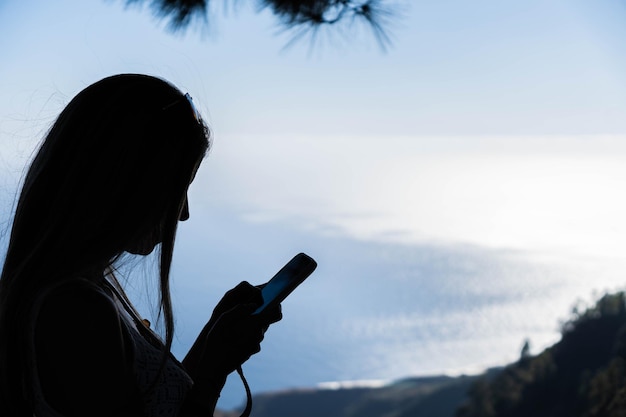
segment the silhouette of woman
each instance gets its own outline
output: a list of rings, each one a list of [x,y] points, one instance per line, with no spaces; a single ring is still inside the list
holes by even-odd
[[[260,290],[244,281],[224,296],[181,364],[170,354],[174,325],[169,288],[169,276],[177,225],[189,218],[187,190],[210,145],[210,132],[188,97],[164,80],[145,75],[125,74],[105,78],[83,90],[67,105],[49,131],[26,174],[15,212],[9,243],[0,281],[0,416],[7,417],[27,416],[50,417],[211,416],[227,375],[260,350],[260,343],[268,326],[282,317],[279,307],[263,317],[249,314],[261,304]],[[157,248],[159,259],[159,302],[165,330],[164,342],[151,331],[132,306],[114,276],[124,253],[147,255]]]

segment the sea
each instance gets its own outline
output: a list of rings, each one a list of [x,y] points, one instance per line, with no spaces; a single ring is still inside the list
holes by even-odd
[[[404,378],[417,376],[477,374],[490,367],[505,365],[519,358],[523,345],[528,342],[534,355],[559,340],[562,325],[604,293],[622,290],[626,283],[623,261],[618,258],[597,258],[501,249],[491,249],[469,244],[446,244],[442,242],[403,243],[365,240],[343,236],[335,231],[320,233],[277,222],[245,222],[235,213],[213,211],[211,226],[182,227],[173,273],[174,302],[177,310],[177,337],[173,351],[182,358],[222,293],[243,279],[257,285],[264,282],[297,252],[306,252],[318,261],[318,270],[283,302],[283,319],[268,329],[260,352],[244,364],[243,368],[254,393],[321,387],[328,389],[350,386],[377,386]],[[239,376],[232,374],[220,398],[219,407],[226,410],[241,407],[246,397]],[[202,256],[193,244],[203,240]]]

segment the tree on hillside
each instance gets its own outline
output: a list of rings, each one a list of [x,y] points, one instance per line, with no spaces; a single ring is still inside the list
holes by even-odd
[[[326,27],[338,27],[344,25],[364,24],[370,28],[380,46],[384,48],[389,45],[388,26],[395,14],[395,9],[391,6],[392,0],[255,0],[259,11],[269,9],[278,19],[281,25],[288,31],[292,31],[294,40],[309,35],[314,39],[320,29]],[[148,2],[158,17],[166,19],[169,23],[169,28],[175,31],[185,30],[194,21],[199,21],[206,25],[210,5],[214,4],[216,0],[126,0],[127,4],[143,4]],[[241,0],[222,0],[226,3],[237,3]]]

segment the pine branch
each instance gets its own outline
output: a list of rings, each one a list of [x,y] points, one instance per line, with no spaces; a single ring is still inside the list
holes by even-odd
[[[285,30],[293,32],[291,43],[303,37],[309,36],[313,42],[322,27],[337,27],[344,23],[351,27],[358,23],[366,25],[372,32],[381,48],[384,49],[391,44],[388,31],[391,21],[396,17],[389,0],[256,0],[261,9],[269,9],[278,19]],[[201,20],[206,25],[208,21],[207,15],[210,0],[126,0],[127,4],[143,4],[148,1],[155,14],[159,17],[168,21],[168,27],[174,31],[183,31],[187,29],[193,20]],[[227,0],[232,2],[237,0]]]

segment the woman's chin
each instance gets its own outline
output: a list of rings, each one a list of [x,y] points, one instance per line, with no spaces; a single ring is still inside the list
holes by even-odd
[[[146,256],[151,254],[154,250],[157,245],[155,244],[152,244],[148,245],[138,245],[127,248],[126,251],[127,252],[131,254],[136,255]]]

